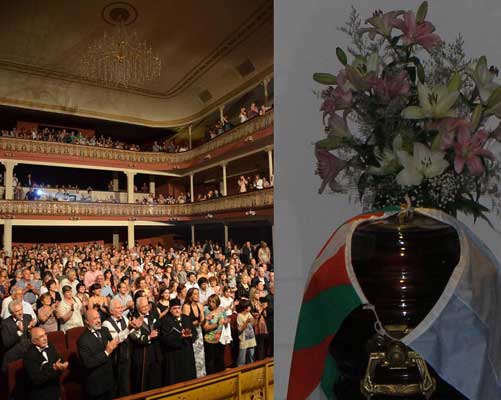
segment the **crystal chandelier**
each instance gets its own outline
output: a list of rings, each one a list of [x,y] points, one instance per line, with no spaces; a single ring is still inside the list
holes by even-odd
[[[103,82],[108,85],[132,86],[159,78],[161,70],[161,60],[153,51],[151,47],[146,41],[140,40],[136,32],[128,29],[119,13],[110,32],[104,32],[103,37],[91,43],[88,48],[83,54],[81,60],[82,73],[86,78]]]

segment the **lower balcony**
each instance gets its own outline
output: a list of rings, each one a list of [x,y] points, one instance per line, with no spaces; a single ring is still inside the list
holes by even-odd
[[[78,220],[83,219],[126,220],[169,221],[171,222],[241,217],[253,217],[264,213],[272,215],[273,199],[273,189],[271,188],[229,196],[201,202],[169,205],[154,205],[132,204],[64,202],[4,200],[0,201],[0,218],[43,219],[55,219]]]

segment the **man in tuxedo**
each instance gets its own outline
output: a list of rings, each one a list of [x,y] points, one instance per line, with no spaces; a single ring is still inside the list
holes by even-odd
[[[117,348],[119,341],[113,339],[107,328],[101,326],[101,320],[98,311],[94,309],[91,309],[86,312],[85,316],[87,328],[77,341],[77,347],[80,359],[85,371],[84,393],[87,399],[100,400],[111,400],[113,395],[115,384],[113,372],[112,355],[113,351]]]
[[[133,317],[142,318],[143,322],[139,329],[136,330],[129,335],[131,342],[132,349],[131,354],[131,370],[134,371],[132,382],[132,389],[133,393],[154,389],[160,387],[162,383],[161,374],[162,359],[163,359],[158,339],[160,319],[158,314],[155,309],[152,309],[147,297],[138,297],[136,300],[136,309],[133,313]]]
[[[61,357],[56,351],[55,347],[49,343],[45,330],[41,328],[33,328],[31,331],[31,340],[32,344],[28,349],[24,356],[24,368],[28,378],[29,400],[56,400],[61,398],[59,376],[68,366],[68,362],[62,362]]]
[[[113,338],[118,340],[119,344],[112,357],[113,365],[113,369],[116,385],[116,389],[113,397],[122,397],[130,394],[130,367],[129,344],[128,338],[130,333],[137,329],[142,325],[143,321],[142,317],[137,318],[130,321],[123,315],[124,307],[120,299],[114,298],[110,303],[110,317],[103,322],[103,327],[107,328]]]
[[[1,333],[2,341],[5,352],[2,362],[2,371],[6,373],[8,363],[22,359],[30,344],[29,335],[29,331],[36,323],[29,314],[23,314],[23,305],[22,300],[18,299],[9,303],[9,311],[11,315],[1,322]]]
[[[164,385],[171,385],[180,382],[196,378],[196,367],[193,346],[193,342],[196,338],[196,332],[189,317],[181,313],[181,304],[179,299],[175,298],[170,301],[169,314],[162,319],[160,331],[160,340],[164,348],[165,361],[164,366]]]

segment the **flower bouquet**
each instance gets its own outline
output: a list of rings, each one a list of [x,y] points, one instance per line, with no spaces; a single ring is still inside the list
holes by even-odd
[[[500,212],[499,165],[489,145],[501,140],[501,124],[494,126],[501,117],[501,86],[494,81],[498,73],[497,67],[489,66],[485,55],[475,60],[467,59],[464,53],[461,35],[450,45],[443,42],[430,22],[426,20],[428,4],[424,1],[416,12],[400,10],[385,12],[377,11],[363,23],[354,8],[345,26],[340,29],[351,37],[352,43],[347,52],[338,47],[336,53],[342,67],[335,75],[328,73],[315,73],[312,79],[326,86],[320,93],[326,138],[315,143],[315,151],[318,162],[317,173],[322,179],[320,194],[328,185],[333,192],[355,192],[365,208],[377,209],[400,204],[407,196],[414,206],[438,208],[456,217],[458,211],[487,219],[485,214],[490,211]],[[481,204],[482,195],[491,199],[490,208]]]

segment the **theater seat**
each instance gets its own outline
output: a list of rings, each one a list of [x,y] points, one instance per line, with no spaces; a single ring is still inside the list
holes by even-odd
[[[63,373],[60,378],[61,386],[61,396],[62,400],[83,400],[83,389],[82,385],[83,373],[81,365],[76,351],[68,350],[66,349],[62,354],[63,359],[68,361],[69,365],[67,369]]]
[[[85,330],[87,328],[83,327],[76,327],[66,331],[66,348],[71,351],[75,351],[76,353],[76,347],[77,349],[76,343],[78,339]]]
[[[24,364],[22,359],[11,362],[7,365],[8,386],[8,391],[9,399],[24,400],[28,398],[28,381],[27,376],[24,369]]]
[[[55,346],[56,350],[59,354],[61,354],[65,352],[67,348],[66,342],[66,338],[64,332],[60,331],[55,331],[53,332],[47,332],[48,341]]]

